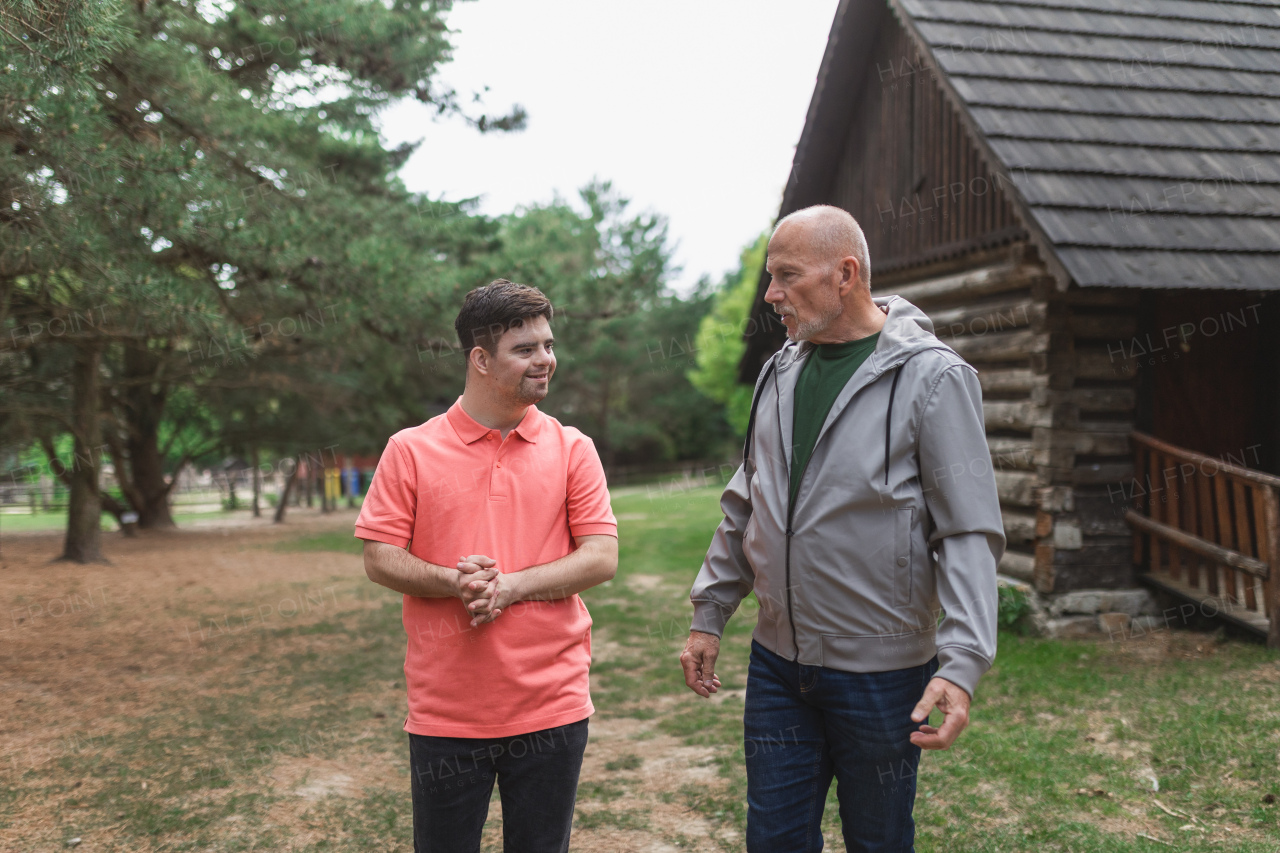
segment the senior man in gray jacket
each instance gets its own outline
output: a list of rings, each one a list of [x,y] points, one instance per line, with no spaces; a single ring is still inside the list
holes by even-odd
[[[767,268],[773,279],[764,297],[783,318],[789,341],[765,366],[756,385],[743,462],[720,499],[724,515],[692,589],[693,627],[681,660],[688,686],[705,698],[720,688],[714,669],[724,626],[743,598],[754,590],[760,609],[751,647],[744,719],[748,798],[747,850],[757,853],[822,850],[821,821],[827,791],[834,775],[848,851],[913,851],[915,782],[921,749],[948,749],[965,726],[974,689],[996,654],[996,571],[1005,540],[975,369],[935,336],[928,316],[902,297],[871,297],[866,239],[853,217],[836,207],[818,206],[796,212],[780,221],[768,245]],[[946,718],[937,728],[926,723],[935,706]]]

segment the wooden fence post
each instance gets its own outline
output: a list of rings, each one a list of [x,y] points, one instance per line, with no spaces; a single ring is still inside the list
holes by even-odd
[[[1268,617],[1269,621],[1267,643],[1269,648],[1280,649],[1280,564],[1280,506],[1275,487],[1268,485],[1265,489],[1265,533],[1269,557],[1268,566],[1268,576],[1266,581]]]

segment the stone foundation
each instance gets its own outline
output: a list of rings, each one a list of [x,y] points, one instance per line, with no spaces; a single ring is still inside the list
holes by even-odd
[[[1154,596],[1146,588],[1079,590],[1052,595],[1041,595],[1030,583],[998,574],[998,585],[1019,588],[1031,603],[1032,611],[1028,618],[1033,633],[1039,636],[1062,639],[1107,638],[1113,639],[1135,637],[1164,626],[1166,621]]]

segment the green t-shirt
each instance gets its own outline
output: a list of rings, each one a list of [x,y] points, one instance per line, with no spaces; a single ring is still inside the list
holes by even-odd
[[[797,385],[795,399],[792,462],[790,472],[790,501],[794,503],[800,481],[819,434],[833,404],[853,374],[874,350],[880,332],[856,340],[835,344],[818,344],[807,359]]]

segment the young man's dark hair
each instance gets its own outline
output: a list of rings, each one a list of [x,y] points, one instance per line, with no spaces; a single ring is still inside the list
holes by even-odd
[[[499,278],[487,285],[475,288],[466,295],[463,305],[454,324],[464,355],[478,345],[491,353],[495,351],[496,343],[508,329],[520,326],[534,317],[543,316],[550,322],[553,318],[553,307],[547,297],[536,288]]]

